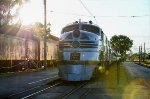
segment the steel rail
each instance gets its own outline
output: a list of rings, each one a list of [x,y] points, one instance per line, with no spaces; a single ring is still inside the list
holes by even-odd
[[[38,91],[26,96],[21,98],[22,99],[26,99],[40,93],[45,91],[58,85],[62,83],[63,82],[58,82],[60,83],[57,83],[51,86]]]
[[[72,89],[72,90],[68,92],[63,94],[62,96],[59,96],[55,99],[65,99],[71,95],[75,92],[77,91],[87,84],[89,82],[86,82],[77,87]]]
[[[47,87],[43,89],[42,87],[43,87],[47,86],[44,84],[36,86],[34,86],[31,88],[26,89],[19,92],[17,92],[8,96],[7,98],[9,98],[14,99],[12,98],[19,96],[17,97],[21,97],[21,94],[25,94],[32,91],[35,93],[31,93],[31,94],[26,96],[20,99],[25,99],[32,96],[36,94],[44,91],[54,87],[62,83],[63,82],[59,81],[61,79],[57,79],[55,80],[54,80],[48,83],[52,83],[51,86]],[[39,91],[34,92],[36,91],[34,90],[39,90]],[[42,88],[42,90],[40,90],[38,89]]]

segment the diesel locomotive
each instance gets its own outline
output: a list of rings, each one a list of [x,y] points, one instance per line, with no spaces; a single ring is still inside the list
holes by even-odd
[[[112,51],[110,43],[100,27],[92,22],[93,21],[85,22],[77,21],[67,25],[62,29],[60,38],[59,43],[59,66],[58,64],[59,71],[59,75],[61,79],[69,81],[79,81],[90,80],[100,69],[103,73],[104,72],[106,68],[106,64],[110,62],[111,60]]]

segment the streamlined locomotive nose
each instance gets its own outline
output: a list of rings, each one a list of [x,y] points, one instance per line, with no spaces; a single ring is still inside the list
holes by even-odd
[[[78,41],[78,37],[79,39],[81,32],[80,34],[80,30],[77,30],[77,29],[73,31],[73,38],[75,39],[72,43],[72,47],[75,48],[79,48],[80,46],[80,42]]]
[[[80,42],[78,41],[74,41],[73,40],[72,45],[74,48],[79,48],[80,46]]]
[[[78,30],[74,30],[73,33],[73,37],[76,38],[80,37],[80,31]]]

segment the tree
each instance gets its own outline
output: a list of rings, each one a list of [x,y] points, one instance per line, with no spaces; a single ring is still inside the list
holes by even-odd
[[[43,37],[45,33],[44,32],[44,25],[42,23],[38,22],[37,22],[32,26],[34,31],[35,31],[37,36],[42,38]],[[50,28],[50,24],[49,22],[46,26],[46,32],[47,36],[49,36],[51,31]]]
[[[133,54],[130,58],[131,61],[138,61],[139,59],[139,54],[135,53],[136,54]]]
[[[22,7],[20,6],[29,0],[0,0],[0,25],[7,24],[11,21],[12,21],[13,18],[17,17],[19,9]]]
[[[20,24],[18,15],[19,11],[19,9],[22,7],[20,6],[29,0],[0,0],[0,32],[5,32],[1,30],[7,30],[5,29],[9,27],[9,26],[14,24],[13,21],[14,20],[18,20],[15,24],[15,25],[19,23]]]
[[[131,50],[129,49],[131,48],[133,44],[133,40],[132,40],[128,37],[124,35],[117,35],[119,36],[115,35],[110,39],[110,40],[112,47],[114,50],[118,50],[118,51],[121,55],[122,59],[125,59],[126,57],[126,52]]]

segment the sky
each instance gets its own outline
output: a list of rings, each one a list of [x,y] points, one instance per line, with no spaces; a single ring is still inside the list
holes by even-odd
[[[92,14],[92,15],[84,8],[80,1],[80,0],[47,0],[47,22],[51,22],[51,34],[60,37],[60,34],[61,30],[66,24],[71,23],[80,19],[82,20],[80,21],[87,21],[91,20],[96,24],[98,24],[108,38],[109,39],[114,35],[125,35],[129,37],[129,38],[133,40],[133,44],[132,51],[134,52],[138,52],[138,50],[139,46],[143,46],[145,42],[147,52],[150,52],[150,0],[81,0],[82,2]],[[44,13],[43,6],[43,0],[30,0],[26,5],[22,7],[20,14],[23,24],[27,25],[38,21],[39,22],[43,22],[44,16],[43,18]],[[136,16],[138,17],[133,17]]]

